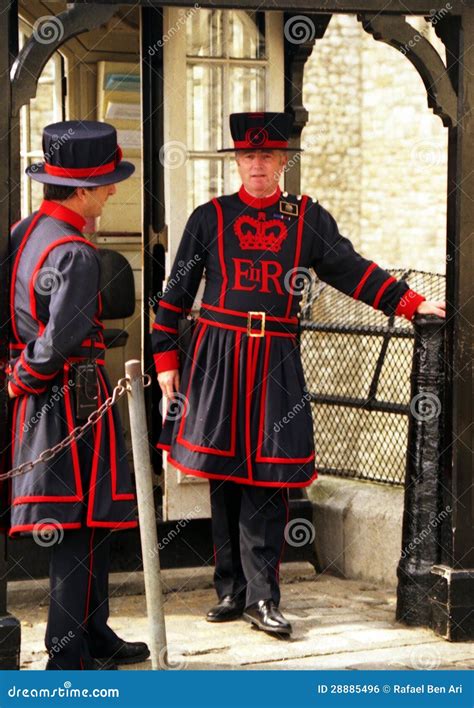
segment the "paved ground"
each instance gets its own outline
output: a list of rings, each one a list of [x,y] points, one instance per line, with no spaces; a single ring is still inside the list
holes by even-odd
[[[326,574],[316,576],[314,569],[308,564],[284,564],[282,568],[282,596],[281,609],[292,623],[294,630],[290,640],[279,640],[253,628],[243,620],[222,624],[211,624],[204,620],[205,611],[216,602],[212,586],[212,568],[164,572],[166,626],[170,669],[325,669],[408,669],[459,670],[474,669],[474,643],[450,643],[438,637],[429,629],[408,627],[395,621],[396,592],[393,588],[383,588],[361,581],[345,580]],[[43,644],[47,613],[47,581],[12,582],[9,587],[9,611],[22,621],[22,669],[42,669],[46,661]],[[146,640],[148,635],[142,573],[118,574],[111,577],[111,625],[125,639]],[[132,669],[150,669],[150,661],[127,668]]]

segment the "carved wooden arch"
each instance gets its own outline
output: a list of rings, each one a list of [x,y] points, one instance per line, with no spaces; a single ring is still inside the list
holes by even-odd
[[[20,108],[35,97],[39,78],[47,62],[58,48],[70,39],[82,33],[99,27],[107,22],[119,9],[118,5],[83,4],[73,6],[55,16],[47,17],[43,23],[36,28],[25,44],[12,65],[11,74],[11,86],[12,94],[11,115],[16,117]]]
[[[375,39],[386,43],[400,51],[414,65],[423,81],[427,92],[428,104],[435,114],[439,115],[445,127],[454,127],[457,123],[457,93],[449,74],[449,59],[447,67],[431,43],[406,21],[404,16],[376,14],[364,14],[356,15],[365,31],[372,35]],[[449,51],[444,33],[436,26],[436,31],[447,47],[449,57]],[[441,20],[437,25],[443,24],[446,20]]]

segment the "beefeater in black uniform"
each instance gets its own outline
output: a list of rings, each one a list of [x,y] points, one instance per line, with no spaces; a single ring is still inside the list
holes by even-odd
[[[189,218],[153,325],[152,344],[159,383],[168,405],[157,447],[168,451],[168,460],[184,473],[210,479],[215,565],[215,584],[220,603],[207,614],[208,621],[223,621],[241,617],[269,633],[290,635],[292,627],[279,610],[279,568],[288,516],[288,488],[309,486],[317,477],[312,416],[296,337],[301,296],[301,280],[312,267],[319,278],[348,295],[386,313],[412,318],[415,312],[444,314],[444,303],[427,303],[425,298],[355,251],[350,241],[340,234],[335,220],[326,209],[310,197],[282,193],[278,184],[285,162],[293,116],[285,113],[239,113],[230,115],[230,125],[235,153],[242,184],[237,193],[213,199],[195,209]],[[179,362],[178,319],[183,308],[190,311],[204,271],[205,287],[198,320],[186,361]]]
[[[101,318],[100,261],[96,247],[81,234],[87,217],[98,217],[107,198],[116,191],[115,183],[128,178],[135,169],[131,163],[123,161],[114,126],[94,121],[67,121],[46,126],[43,136],[45,162],[30,166],[26,171],[30,177],[44,184],[45,197],[38,211],[14,225],[11,231],[12,261],[11,284],[11,330],[8,390],[14,400],[12,416],[12,462],[14,466],[38,457],[41,452],[57,444],[85,420],[76,408],[76,366],[87,360],[95,360],[98,378],[92,380],[91,397],[97,396],[95,407],[100,406],[112,391],[104,363],[105,348]],[[11,520],[10,537],[32,535],[40,545],[51,546],[50,575],[50,603],[45,642],[49,657],[46,669],[94,669],[143,660],[149,655],[147,644],[122,641],[109,626],[108,583],[110,532],[137,527],[136,504],[118,410],[113,406],[83,438],[72,442],[63,452],[12,480]]]

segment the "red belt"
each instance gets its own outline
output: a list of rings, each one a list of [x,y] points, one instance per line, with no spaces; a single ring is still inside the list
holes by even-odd
[[[264,311],[242,311],[232,310],[203,303],[201,303],[200,315],[198,321],[208,324],[214,325],[245,332],[248,336],[257,337],[261,337],[267,335],[295,337],[298,331],[298,317],[278,317],[270,315]]]

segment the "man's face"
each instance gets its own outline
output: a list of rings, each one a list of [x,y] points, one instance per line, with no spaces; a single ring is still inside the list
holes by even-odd
[[[114,183],[109,185],[105,185],[91,189],[81,189],[81,198],[83,209],[83,217],[95,218],[101,216],[103,207],[108,198],[112,195],[116,193],[116,187]]]
[[[287,157],[284,151],[278,150],[264,150],[257,149],[253,150],[236,152],[236,160],[240,177],[245,188],[252,194],[259,196],[264,196],[270,194],[275,190],[284,167],[287,161]]]

